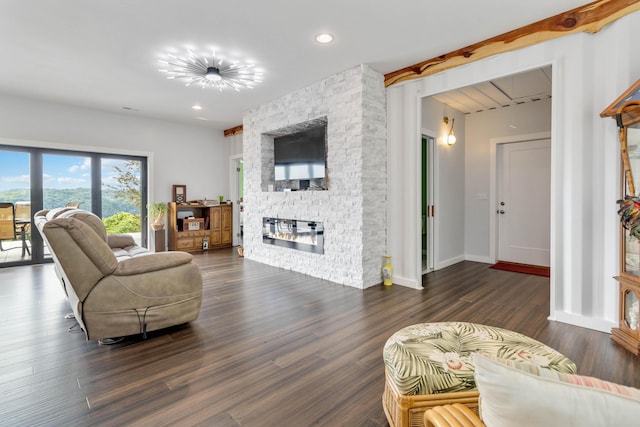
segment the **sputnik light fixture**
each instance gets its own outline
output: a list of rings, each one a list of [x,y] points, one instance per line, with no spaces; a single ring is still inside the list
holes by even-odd
[[[449,124],[449,120],[451,120],[451,127],[445,139],[445,140],[448,145],[452,145],[456,143],[456,138],[454,132],[454,126],[455,118],[453,118],[449,119],[449,118],[445,116],[443,120],[444,125],[445,123],[445,129],[447,124]]]
[[[185,53],[181,55],[170,53],[165,54],[166,59],[159,59],[160,63],[164,64],[165,68],[159,69],[159,71],[168,74],[168,79],[177,79],[185,81],[185,86],[197,85],[204,88],[211,87],[221,90],[228,88],[238,91],[243,88],[253,88],[254,84],[262,81],[263,72],[252,63],[241,63],[237,60],[227,60],[212,49],[205,53],[194,53],[195,49],[186,49]]]

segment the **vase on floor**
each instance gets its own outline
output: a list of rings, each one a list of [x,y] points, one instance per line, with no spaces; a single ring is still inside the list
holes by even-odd
[[[383,284],[386,286],[390,286],[392,285],[393,275],[393,267],[391,263],[391,256],[385,256],[385,261],[383,265],[382,270]]]

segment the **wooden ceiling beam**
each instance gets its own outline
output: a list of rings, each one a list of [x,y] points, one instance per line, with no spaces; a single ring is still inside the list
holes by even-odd
[[[385,87],[401,82],[424,77],[495,55],[515,50],[563,36],[581,32],[596,33],[609,24],[620,18],[636,11],[640,10],[640,0],[599,0],[542,20],[500,35],[390,73],[385,74]]]
[[[242,134],[243,132],[243,125],[240,125],[224,130],[224,136],[227,137],[233,136],[235,135]]]

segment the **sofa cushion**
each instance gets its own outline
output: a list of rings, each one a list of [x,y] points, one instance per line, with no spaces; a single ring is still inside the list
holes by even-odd
[[[127,234],[107,234],[107,242],[109,246],[113,249],[122,248],[127,248],[137,246],[135,240],[131,235]]]
[[[102,221],[102,219],[92,212],[80,209],[72,208],[62,208],[62,211],[55,215],[55,218],[74,218],[79,220],[90,226],[93,230],[103,241],[107,242],[107,236],[105,227]]]
[[[485,424],[492,427],[531,426],[594,426],[635,425],[640,417],[640,390],[615,384],[589,377],[555,372],[537,367],[531,363],[507,361],[474,353],[475,375],[476,384],[480,393],[480,413]]]
[[[73,208],[65,207],[61,207],[63,208],[55,208],[48,210],[42,211],[40,212],[44,213],[47,221],[57,218],[58,216],[67,211],[73,210]]]

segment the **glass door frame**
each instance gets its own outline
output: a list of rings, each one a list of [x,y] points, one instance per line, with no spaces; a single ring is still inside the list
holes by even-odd
[[[29,154],[29,163],[31,216],[44,208],[43,163],[43,156],[48,154],[57,155],[79,156],[91,158],[91,211],[102,218],[102,189],[101,160],[106,159],[136,160],[141,162],[140,179],[140,189],[141,205],[140,209],[141,223],[141,244],[148,248],[148,227],[147,214],[149,157],[142,155],[135,155],[85,151],[81,150],[60,149],[6,144],[0,142],[0,151],[23,152]],[[52,262],[51,258],[45,256],[43,240],[32,223],[31,232],[31,258],[22,260],[0,263],[0,268],[22,265],[38,264]]]

